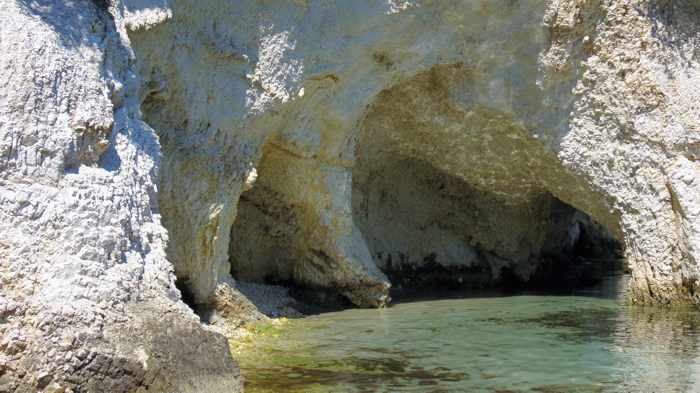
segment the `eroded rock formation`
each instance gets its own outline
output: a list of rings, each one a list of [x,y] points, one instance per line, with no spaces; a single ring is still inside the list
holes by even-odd
[[[181,302],[165,252],[166,233],[159,219],[156,179],[162,153],[155,133],[141,118],[139,93],[143,79],[137,74],[125,26],[139,21],[164,22],[157,12],[132,16],[125,4],[114,4],[107,10],[90,1],[4,1],[0,3],[0,87],[0,335],[0,392],[200,391],[202,381],[211,375],[211,385],[238,391],[240,381],[225,338],[204,329],[192,311]]]
[[[545,255],[553,256],[571,254],[583,228],[606,235],[605,230],[598,231],[588,217],[565,205],[563,201],[589,213],[613,232],[619,232],[616,219],[603,196],[561,164],[551,147],[560,137],[554,125],[561,123],[559,107],[548,105],[549,100],[534,101],[545,91],[535,84],[536,65],[528,64],[494,66],[464,65],[437,66],[383,92],[376,97],[363,121],[357,148],[357,162],[353,172],[353,182],[355,218],[372,249],[377,264],[387,271],[405,270],[413,265],[440,266],[453,269],[462,267],[468,270],[455,277],[460,280],[492,282],[499,279],[503,268],[512,271],[525,282],[532,276]],[[506,90],[490,87],[494,80],[500,81],[512,72],[513,67],[533,84],[519,84]],[[484,54],[478,59],[485,63],[498,63]],[[524,42],[512,41],[518,49]]]
[[[202,327],[181,300],[175,278],[194,303],[209,304],[219,282],[231,274],[250,280],[277,280],[337,292],[360,307],[385,304],[393,275],[404,266],[461,268],[465,280],[497,280],[504,268],[527,280],[544,256],[568,253],[585,232],[620,240],[631,272],[630,299],[638,303],[698,303],[700,184],[698,165],[700,78],[697,55],[700,8],[693,1],[599,0],[525,1],[296,1],[292,2],[151,0],[72,1],[8,0],[1,3],[0,78],[0,332],[0,387],[9,391],[68,388],[75,391],[165,389],[216,375],[217,384],[240,384],[224,339]]]

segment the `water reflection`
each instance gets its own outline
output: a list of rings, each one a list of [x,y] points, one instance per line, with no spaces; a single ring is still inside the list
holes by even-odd
[[[597,289],[568,296],[549,296],[537,295],[439,300],[401,304],[386,310],[350,310],[294,321],[277,337],[266,337],[256,341],[257,346],[240,358],[249,392],[501,392],[700,392],[700,359],[698,345],[700,326],[700,314],[692,310],[669,310],[629,307],[620,301],[620,280],[612,280]]]
[[[620,320],[614,333],[615,347],[619,354],[620,361],[629,363],[620,369],[618,378],[624,381],[625,386],[634,391],[683,392],[700,392],[700,355],[698,348],[700,337],[700,314],[694,310],[670,310],[631,307],[620,310]]]

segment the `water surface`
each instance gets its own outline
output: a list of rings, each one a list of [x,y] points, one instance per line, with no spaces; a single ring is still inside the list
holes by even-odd
[[[410,302],[383,309],[358,309],[320,315],[291,321],[280,330],[256,339],[254,346],[241,354],[239,360],[246,379],[246,392],[492,392],[504,393],[527,392],[700,392],[700,314],[692,310],[676,311],[627,307],[619,297],[595,291],[567,296],[526,295],[501,297],[481,297]]]

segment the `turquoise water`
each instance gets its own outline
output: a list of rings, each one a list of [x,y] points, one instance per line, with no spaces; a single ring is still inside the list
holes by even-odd
[[[292,321],[274,333],[255,340],[255,347],[245,352],[240,359],[248,392],[544,392],[700,392],[700,314],[694,311],[676,311],[633,308],[625,305],[618,297],[595,291],[568,296],[549,296],[533,295],[452,299],[404,303],[385,309],[358,309],[320,315]]]

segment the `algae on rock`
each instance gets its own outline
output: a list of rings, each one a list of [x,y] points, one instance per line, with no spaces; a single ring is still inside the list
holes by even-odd
[[[630,297],[636,303],[699,303],[698,224],[700,197],[698,170],[700,79],[697,54],[700,9],[691,1],[612,0],[313,1],[295,2],[150,0],[70,1],[20,0],[0,3],[0,70],[0,315],[2,384],[12,391],[65,387],[74,391],[162,389],[197,379],[203,373],[215,374],[238,387],[240,380],[223,338],[204,327],[182,301],[175,277],[198,304],[207,304],[231,271],[244,278],[277,280],[337,292],[359,306],[379,306],[387,301],[395,258],[408,267],[428,263],[466,268],[485,267],[492,279],[506,266],[524,278],[537,268],[539,255],[566,252],[585,231],[619,239],[631,272]]]

